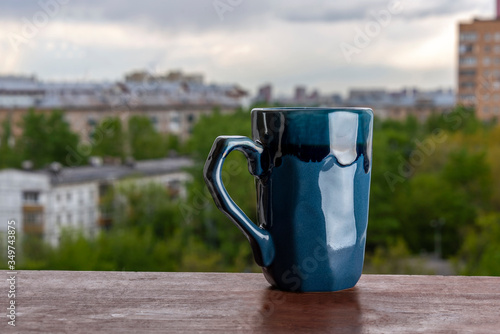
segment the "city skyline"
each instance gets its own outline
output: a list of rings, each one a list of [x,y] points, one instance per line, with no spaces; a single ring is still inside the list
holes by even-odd
[[[273,83],[277,94],[288,94],[297,85],[304,85],[325,93],[338,92],[344,95],[352,87],[385,87],[390,89],[416,86],[427,89],[456,87],[456,45],[459,22],[469,21],[476,17],[494,18],[495,2],[491,0],[474,1],[470,0],[417,3],[405,1],[364,1],[353,4],[340,4],[317,0],[306,4],[298,1],[276,1],[271,4],[263,1],[219,0],[201,3],[193,1],[160,4],[149,1],[121,6],[113,1],[91,2],[60,0],[47,0],[32,4],[20,3],[0,4],[0,20],[4,28],[0,33],[0,74],[34,74],[47,80],[119,80],[126,73],[137,69],[158,73],[174,69],[205,74],[208,82],[238,83],[253,94],[263,82]]]

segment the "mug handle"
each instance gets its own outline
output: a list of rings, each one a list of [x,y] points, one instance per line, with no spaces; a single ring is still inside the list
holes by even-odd
[[[267,267],[272,263],[275,253],[274,245],[271,236],[268,231],[254,224],[230,197],[226,190],[221,177],[223,164],[225,159],[231,151],[237,150],[243,153],[248,160],[249,172],[256,177],[262,175],[261,156],[263,149],[261,145],[244,136],[219,136],[215,140],[204,167],[204,179],[217,207],[241,230],[249,241],[251,245],[256,263],[262,267]]]

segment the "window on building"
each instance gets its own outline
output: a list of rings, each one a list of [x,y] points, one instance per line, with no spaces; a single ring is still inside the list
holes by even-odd
[[[88,127],[88,131],[87,134],[90,138],[94,136],[96,129],[97,125],[97,121],[96,119],[92,117],[88,117],[87,122]]]
[[[483,78],[478,83],[478,88],[479,88],[481,92],[486,92],[490,91],[491,87],[491,83],[487,79]]]
[[[491,33],[487,33],[485,34],[484,35],[484,41],[488,42],[492,40],[492,36]]]
[[[491,58],[489,57],[484,57],[483,60],[483,65],[485,66],[489,66],[491,63]]]
[[[151,118],[150,116],[150,120],[153,126],[156,131],[159,131],[159,125],[158,118],[156,116],[152,116]]]
[[[27,191],[23,192],[23,203],[26,204],[38,204],[39,202],[39,192],[37,191]]]
[[[72,196],[70,192],[67,192],[66,196],[66,200],[69,202],[70,200],[71,202]]]
[[[491,47],[490,45],[486,45],[485,47],[484,45],[484,52],[486,53],[490,53],[491,51]]]
[[[43,213],[41,212],[25,212],[23,213],[24,217],[24,223],[27,225],[42,225],[43,223]]]
[[[56,223],[59,227],[60,226],[62,222],[61,217],[61,215],[57,215],[56,218]]]
[[[88,213],[88,220],[91,225],[95,223],[95,214],[93,210],[89,210]]]
[[[473,45],[471,44],[460,44],[459,49],[459,53],[461,54],[468,53],[472,53],[473,51]]]
[[[471,66],[473,66],[477,64],[477,60],[476,57],[461,57],[459,61],[460,65]]]
[[[172,132],[178,133],[180,131],[181,127],[181,118],[179,113],[177,112],[172,112],[170,115],[170,120],[169,125],[171,133]]]
[[[500,112],[500,108],[499,107],[495,107],[494,106],[493,111],[495,114],[499,114]]]
[[[462,32],[459,37],[460,41],[475,41],[477,40],[477,36],[476,32]]]
[[[69,212],[66,216],[66,222],[69,226],[72,222],[72,214],[70,213]]]
[[[459,71],[459,75],[464,76],[475,76],[476,74],[476,70],[470,69],[464,69],[466,70],[461,70]]]
[[[464,95],[460,95],[460,100],[462,100],[464,102],[475,103],[475,95],[471,94],[462,94]]]
[[[469,81],[460,83],[461,88],[468,89],[474,88],[475,87],[475,83],[473,82],[467,82]]]
[[[495,45],[493,49],[494,53],[500,53],[500,45]]]
[[[60,202],[61,200],[61,196],[58,192],[58,194],[56,194],[56,202]]]
[[[496,41],[500,41],[500,32],[495,32],[494,36],[494,40]]]
[[[484,109],[482,110],[484,114],[488,114],[489,112],[489,107],[486,106],[482,108]]]

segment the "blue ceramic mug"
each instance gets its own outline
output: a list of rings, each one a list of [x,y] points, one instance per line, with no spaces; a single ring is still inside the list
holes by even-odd
[[[282,290],[302,292],[321,291],[335,291],[353,287],[361,276],[364,258],[368,212],[371,164],[373,111],[366,108],[256,108],[251,113],[253,140],[240,136],[221,136],[216,139],[204,167],[205,180],[217,206],[240,228],[250,242],[255,259],[270,284]],[[250,173],[256,177],[258,220],[258,225],[254,224],[231,199],[222,182],[221,175],[224,159],[233,150],[242,151],[248,160]]]

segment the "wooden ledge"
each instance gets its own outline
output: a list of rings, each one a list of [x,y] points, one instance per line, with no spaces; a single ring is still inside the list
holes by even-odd
[[[498,333],[500,326],[500,277],[418,276],[364,275],[355,288],[335,293],[286,293],[270,289],[262,274],[204,273],[112,272],[28,271],[18,271],[16,277],[16,328],[7,325],[8,318],[3,316],[2,333],[29,333],[34,332],[57,333],[67,332],[76,333],[148,333],[215,332],[219,333],[242,332],[289,332],[384,333],[423,332],[427,333],[450,332]],[[1,303],[4,314],[8,305],[6,284]],[[2,280],[8,279],[8,271],[1,271]]]

